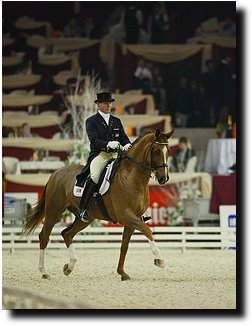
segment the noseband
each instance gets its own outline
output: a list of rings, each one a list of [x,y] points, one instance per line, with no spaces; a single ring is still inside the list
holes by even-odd
[[[168,164],[165,163],[161,164],[157,164],[154,159],[154,154],[153,147],[154,149],[154,144],[164,145],[168,145],[168,141],[166,142],[160,142],[153,140],[151,144],[151,146],[148,153],[151,152],[151,166],[150,168],[137,161],[131,157],[126,154],[124,157],[139,167],[148,177],[152,178],[152,173],[156,172],[158,168],[168,168]]]
[[[151,155],[151,167],[153,171],[155,171],[159,168],[168,168],[168,164],[166,163],[161,164],[157,164],[154,160],[154,154],[153,152],[154,144],[164,145],[168,145],[168,142],[159,142],[156,141],[152,142],[151,149],[150,147]]]

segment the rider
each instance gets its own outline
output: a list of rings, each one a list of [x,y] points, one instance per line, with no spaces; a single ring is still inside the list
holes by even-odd
[[[113,100],[110,92],[97,93],[97,98],[95,101],[98,107],[98,113],[88,118],[86,122],[86,129],[90,144],[90,149],[91,151],[89,155],[88,162],[90,165],[90,179],[88,179],[85,189],[80,202],[80,217],[82,221],[87,222],[88,220],[88,207],[92,196],[96,188],[101,172],[104,168],[109,160],[116,157],[116,152],[120,145],[123,146],[123,150],[127,151],[131,146],[130,141],[125,132],[120,119],[110,114]],[[77,186],[81,183],[83,174],[86,170],[85,167],[77,177]]]

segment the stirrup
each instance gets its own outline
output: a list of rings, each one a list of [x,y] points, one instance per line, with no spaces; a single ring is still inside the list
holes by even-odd
[[[81,220],[81,221],[85,222],[89,222],[88,210],[86,209],[85,209],[81,211],[79,215]]]
[[[151,216],[143,216],[145,215],[141,216],[141,221],[144,222],[144,223],[152,218]]]

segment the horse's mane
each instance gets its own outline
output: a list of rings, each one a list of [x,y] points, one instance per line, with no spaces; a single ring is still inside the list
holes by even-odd
[[[132,146],[136,145],[142,138],[148,134],[154,133],[156,131],[154,130],[148,129],[144,129],[138,137],[139,138],[136,138],[132,144]]]
[[[132,144],[132,147],[134,147],[134,145],[138,144],[146,135],[155,134],[156,132],[156,130],[150,129],[144,129],[138,137],[139,138],[136,138]],[[167,141],[166,135],[165,135],[161,133],[158,138],[158,139],[162,141],[162,140],[167,142]],[[168,151],[170,152],[170,148],[168,143],[167,143],[168,147]]]

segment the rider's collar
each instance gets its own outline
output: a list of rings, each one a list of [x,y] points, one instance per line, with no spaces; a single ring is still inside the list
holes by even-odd
[[[109,123],[110,113],[106,113],[108,114],[101,112],[103,111],[98,110],[99,113],[103,118],[106,122],[108,125]]]

